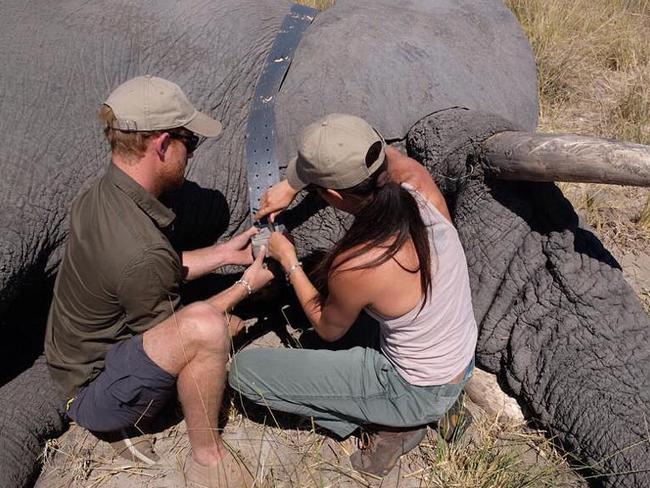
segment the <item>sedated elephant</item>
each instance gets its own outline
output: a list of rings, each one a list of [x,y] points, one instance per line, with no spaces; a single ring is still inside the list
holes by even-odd
[[[579,462],[589,466],[594,485],[630,487],[650,485],[647,421],[650,405],[650,322],[614,260],[550,181],[559,178],[648,185],[650,148],[584,139],[544,139],[521,131],[535,130],[538,109],[536,71],[531,49],[512,15],[499,0],[404,0],[339,0],[336,6],[319,15],[302,40],[275,102],[279,161],[286,161],[294,149],[296,132],[308,122],[328,112],[348,112],[364,117],[391,141],[404,141],[409,152],[426,165],[444,190],[466,251],[479,330],[477,364],[497,374],[525,407],[531,420],[546,428]],[[291,5],[283,1],[229,0],[210,2],[63,0],[59,2],[0,0],[0,114],[0,201],[3,207],[0,240],[0,324],[11,351],[3,365],[5,381],[15,365],[33,361],[39,350],[29,350],[24,337],[41,339],[50,288],[66,235],[69,203],[105,168],[109,158],[95,115],[99,104],[115,86],[133,76],[149,73],[178,82],[195,104],[225,122],[221,139],[204,143],[190,166],[188,189],[169,198],[178,213],[178,233],[186,243],[231,236],[249,223],[244,141],[246,123],[255,86],[275,36]],[[37,457],[44,441],[65,429],[62,402],[42,359],[3,386],[0,395],[0,485],[10,487],[28,484],[38,469]],[[306,199],[286,215],[301,255],[308,257],[334,243],[345,221],[341,216]],[[610,163],[595,172],[596,156]]]

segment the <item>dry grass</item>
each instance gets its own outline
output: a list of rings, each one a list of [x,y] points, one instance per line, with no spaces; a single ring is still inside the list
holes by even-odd
[[[432,429],[418,448],[402,458],[392,473],[381,482],[381,486],[392,486],[404,488],[537,488],[585,486],[568,467],[564,459],[540,432],[530,430],[520,425],[503,425],[473,409],[480,417],[463,438],[452,444],[439,440]],[[301,430],[274,427],[271,414],[267,417],[272,425],[264,425],[252,421],[232,410],[223,438],[229,448],[254,474],[257,487],[290,488],[319,488],[323,487],[354,488],[380,486],[379,480],[365,478],[351,468],[347,458],[357,448],[352,440],[338,442],[316,433],[313,424],[303,423]],[[190,448],[184,424],[180,423],[157,436],[156,451],[163,457],[160,466],[148,467],[115,458],[108,446],[77,426],[73,426],[61,439],[49,441],[44,454],[44,472],[36,486],[40,488],[68,487],[75,488],[125,488],[133,486],[152,488],[183,486],[182,463]]]
[[[570,469],[564,457],[558,453],[549,440],[540,432],[531,430],[522,425],[501,425],[491,418],[483,416],[476,421],[475,428],[460,442],[449,444],[440,441],[435,444],[426,443],[422,444],[417,454],[423,466],[421,473],[422,486],[429,488],[470,487],[493,488],[537,488],[577,486],[581,484],[577,477]]]
[[[46,486],[50,488],[76,487],[91,488],[126,486],[119,480],[130,479],[139,480],[131,486],[142,486],[159,485],[161,481],[165,479],[170,467],[153,469],[140,464],[116,461],[111,450],[87,431],[74,427],[61,438],[48,440],[42,454],[45,476],[38,479],[37,486]],[[178,436],[179,426],[171,428],[171,436]]]
[[[650,63],[644,67],[630,73],[621,90],[611,110],[611,124],[609,128],[603,126],[603,132],[624,140],[634,141],[650,145]]]
[[[532,44],[538,67],[539,76],[542,129],[556,130],[566,128],[575,131],[646,143],[650,142],[650,89],[647,84],[650,67],[650,2],[617,0],[578,0],[571,2],[559,0],[506,0],[507,4],[517,16]]]
[[[316,8],[320,10],[325,10],[335,4],[335,0],[297,0],[296,4],[297,3],[305,5]]]
[[[637,222],[642,229],[650,231],[650,198],[648,198],[645,205],[640,214]]]

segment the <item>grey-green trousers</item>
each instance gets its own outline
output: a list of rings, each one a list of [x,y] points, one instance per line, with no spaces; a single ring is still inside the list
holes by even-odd
[[[312,417],[316,423],[343,438],[354,432],[359,426],[370,424],[393,427],[413,427],[427,424],[439,419],[454,403],[472,372],[473,360],[468,366],[462,383],[437,386],[414,386],[403,379],[388,360],[376,347],[376,334],[366,329],[369,344],[356,346],[341,350],[264,348],[244,350],[235,356],[231,364],[228,380],[230,385],[235,391],[256,403],[274,410]]]

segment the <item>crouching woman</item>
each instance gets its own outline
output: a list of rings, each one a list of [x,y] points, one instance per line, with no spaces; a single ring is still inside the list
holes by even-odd
[[[404,453],[417,446],[426,434],[426,425],[441,418],[455,402],[472,372],[477,330],[472,308],[466,259],[443,197],[426,168],[385,144],[382,136],[364,121],[351,115],[331,114],[304,129],[297,156],[287,167],[287,179],[272,187],[264,197],[258,217],[273,215],[287,207],[302,188],[314,191],[331,206],[354,215],[353,224],[325,258],[315,277],[316,287],[302,269],[293,245],[282,233],[272,233],[267,253],[281,263],[313,329],[326,342],[341,340],[363,310],[377,321],[380,327],[374,344],[369,330],[367,343],[343,350],[313,349],[247,349],[236,356],[230,369],[229,384],[248,399],[272,409],[313,417],[316,423],[343,438],[361,427],[367,433],[365,446],[350,457],[356,470],[384,477]]]

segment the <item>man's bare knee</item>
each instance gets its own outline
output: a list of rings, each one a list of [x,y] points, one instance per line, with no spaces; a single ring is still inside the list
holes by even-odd
[[[145,332],[143,345],[146,353],[155,363],[168,372],[175,375],[198,355],[206,352],[217,355],[223,355],[225,360],[230,348],[230,343],[224,316],[210,304],[203,302],[197,302],[180,310],[160,324]]]
[[[224,315],[218,310],[207,302],[196,302],[183,309],[180,319],[182,333],[188,341],[192,342],[201,350],[208,350],[220,352],[229,349],[229,336],[226,321]]]

